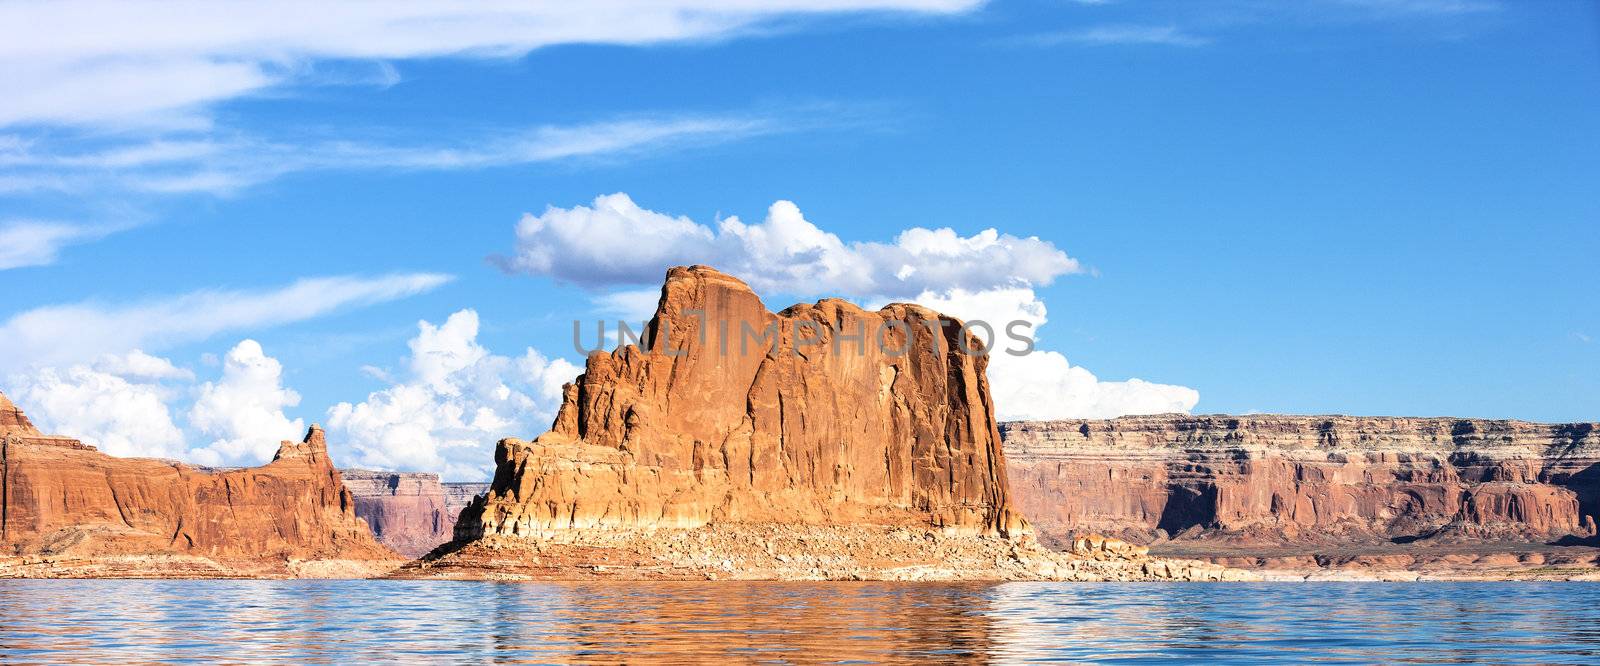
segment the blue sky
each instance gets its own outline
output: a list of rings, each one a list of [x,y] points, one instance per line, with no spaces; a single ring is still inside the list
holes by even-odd
[[[0,37],[14,110],[0,112],[0,245],[1,388],[46,423],[116,450],[226,463],[260,458],[281,431],[336,418],[357,462],[473,476],[499,428],[529,438],[548,425],[548,379],[582,363],[568,342],[572,318],[618,315],[596,303],[651,285],[619,279],[579,285],[557,270],[504,271],[492,261],[543,243],[571,257],[640,250],[637,240],[587,235],[581,248],[517,234],[518,220],[624,192],[638,208],[715,229],[723,217],[758,226],[776,201],[788,201],[856,261],[852,243],[893,244],[904,229],[951,229],[963,239],[994,228],[1005,251],[1033,236],[1079,264],[1026,279],[1015,260],[925,288],[1026,289],[1023,301],[1048,308],[1040,346],[1063,358],[1028,372],[1093,371],[1088,385],[1014,399],[1022,416],[1106,415],[1172,399],[1194,411],[1449,415],[1567,421],[1600,419],[1600,276],[1592,256],[1600,235],[1600,14],[1594,3],[1385,0],[1292,3],[868,2],[865,11],[757,11],[704,6],[622,21],[598,4],[594,16],[420,17],[409,33],[371,16],[328,16],[372,28],[306,36],[245,17],[177,17],[203,32],[242,23],[236,43],[191,43],[180,31],[83,48],[63,35],[101,34],[93,21],[142,20],[10,4]],[[788,273],[749,276],[773,309],[816,296],[820,284],[862,301],[917,297],[835,280],[783,282]],[[288,308],[273,298],[300,279],[340,278],[305,288],[314,304]],[[444,368],[418,361],[419,320],[429,322]],[[171,413],[166,424],[104,414],[155,403]],[[408,428],[380,410],[444,415]],[[1123,379],[1171,385],[1151,403]],[[172,368],[129,370],[134,348]],[[527,400],[473,399],[504,384]],[[708,249],[710,263],[752,258]],[[638,267],[695,253],[650,254]],[[530,347],[545,365],[523,368]]]

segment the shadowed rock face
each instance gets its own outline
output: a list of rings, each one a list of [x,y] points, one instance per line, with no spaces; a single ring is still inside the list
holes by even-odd
[[[1543,424],[1475,419],[1160,415],[1113,419],[1001,423],[1015,500],[1046,540],[1060,540],[1072,531],[1097,531],[1144,543],[1162,539],[1252,544],[1408,543],[1415,541],[1572,541],[1593,537],[1600,498],[1600,437],[1594,424]]]
[[[475,496],[488,490],[488,483],[441,483],[437,474],[394,472],[346,469],[341,471],[343,483],[353,496],[356,515],[367,522],[379,542],[408,557],[419,557],[450,540],[459,513]]]
[[[355,513],[353,499],[329,460],[322,430],[313,425],[303,442],[284,441],[273,461],[261,467],[213,472],[173,461],[109,456],[70,438],[39,435],[14,409],[8,403],[0,404],[0,441],[0,561],[0,575],[57,576],[137,575],[351,575],[365,572],[363,563],[397,564],[397,555],[378,544]]]
[[[682,527],[737,523],[917,526],[964,534],[1003,534],[1024,528],[1008,499],[1004,460],[992,413],[984,358],[961,352],[955,325],[933,332],[940,315],[919,305],[893,304],[873,313],[838,299],[798,305],[773,315],[743,282],[705,266],[669,270],[645,350],[633,345],[589,355],[584,375],[568,386],[553,428],[532,442],[508,439],[498,444],[496,476],[485,500],[471,504],[456,527],[456,540],[589,528]],[[742,336],[747,327],[753,339],[769,326],[776,326],[775,347]],[[835,334],[866,334],[860,343]],[[885,347],[873,340],[881,329]]]

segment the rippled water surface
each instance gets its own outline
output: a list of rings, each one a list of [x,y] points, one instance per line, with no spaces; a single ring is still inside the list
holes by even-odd
[[[1600,663],[1600,583],[980,584],[772,583],[599,583],[577,584],[369,581],[0,581],[0,663],[104,663],[155,661],[327,663],[360,661],[453,662],[827,661],[1206,661],[1219,663],[1368,662]]]

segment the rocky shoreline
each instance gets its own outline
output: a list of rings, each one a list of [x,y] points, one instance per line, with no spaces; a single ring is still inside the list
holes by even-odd
[[[782,581],[1226,581],[1259,580],[1255,574],[1206,562],[1155,557],[1142,548],[1114,540],[1087,537],[1069,551],[1050,551],[1029,538],[1011,538],[992,535],[947,535],[937,530],[860,526],[843,527],[776,524],[711,525],[690,529],[671,528],[547,533],[528,537],[493,537],[450,546],[392,572],[389,577],[411,579],[488,580],[707,580]]]

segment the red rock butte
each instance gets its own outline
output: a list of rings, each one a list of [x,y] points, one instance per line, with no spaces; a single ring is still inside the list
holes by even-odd
[[[398,555],[378,544],[354,510],[352,497],[329,460],[322,430],[314,425],[302,442],[284,441],[272,462],[257,468],[211,470],[168,460],[112,457],[72,438],[41,434],[11,402],[0,395],[0,577],[366,576],[398,566]]]
[[[987,358],[962,352],[959,325],[940,326],[941,314],[917,305],[891,304],[873,313],[837,298],[796,305],[774,315],[744,282],[705,266],[675,267],[668,272],[654,318],[647,324],[648,348],[630,345],[589,354],[584,373],[568,386],[552,429],[533,441],[501,440],[496,453],[497,472],[487,497],[469,506],[455,528],[458,542],[489,536],[532,536],[559,530],[644,527],[691,528],[717,523],[907,526],[934,528],[950,534],[1009,535],[1026,530],[1008,497],[1005,465],[985,372]],[[744,343],[743,330],[764,331],[776,324],[775,344]],[[865,332],[864,344],[836,338]]]

